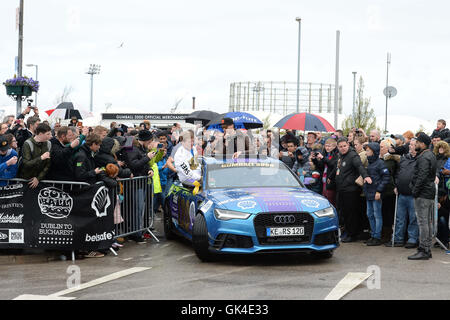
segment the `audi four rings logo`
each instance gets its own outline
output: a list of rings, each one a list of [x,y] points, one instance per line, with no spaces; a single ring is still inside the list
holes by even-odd
[[[279,215],[274,217],[274,221],[279,224],[295,223],[295,216],[293,215]]]

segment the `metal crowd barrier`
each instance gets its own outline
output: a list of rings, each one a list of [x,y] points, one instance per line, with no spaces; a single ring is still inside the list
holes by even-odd
[[[118,184],[116,189],[112,190],[112,202],[114,207],[115,233],[115,239],[138,234],[146,231],[159,243],[159,239],[153,234],[152,230],[154,223],[153,198],[154,193],[152,178],[147,176],[136,177],[121,179],[117,179]],[[77,188],[89,186],[90,184],[83,182],[69,181],[41,180],[40,183],[44,183],[60,189],[64,191],[71,191]],[[19,178],[5,179],[0,179],[0,181],[5,181],[7,185],[19,183],[28,183],[29,180]],[[119,201],[120,209],[120,218],[116,213],[116,209],[117,201]],[[75,261],[75,253],[72,251],[72,260]],[[118,254],[111,248],[109,249],[116,255]]]
[[[120,217],[118,217],[115,209],[115,228],[116,238],[139,234],[146,231],[159,243],[159,239],[153,234],[152,230],[154,223],[153,196],[154,194],[152,178],[147,176],[140,176],[131,178],[117,179],[118,183],[117,187],[113,195],[115,207],[116,209],[116,201],[119,201],[120,205]],[[118,223],[120,220],[124,220],[122,222]]]

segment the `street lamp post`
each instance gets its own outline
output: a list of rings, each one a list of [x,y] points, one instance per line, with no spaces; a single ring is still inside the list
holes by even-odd
[[[387,56],[387,65],[386,82],[386,88],[388,88],[389,84],[389,66],[391,62],[391,55],[388,51]],[[386,101],[385,118],[385,128],[384,133],[387,133],[387,118],[388,102],[389,96],[390,95],[386,94]]]
[[[91,81],[90,98],[90,112],[93,112],[93,78],[94,74],[99,74],[100,72],[100,65],[92,64],[91,63],[88,72],[85,73],[88,74],[91,76]]]
[[[301,18],[297,17],[296,20],[299,24],[298,39],[298,59],[297,78],[297,86],[296,105],[296,112],[299,113],[299,106],[300,86],[300,57],[301,31]]]
[[[28,64],[25,66],[30,67],[35,67],[35,80],[38,81],[38,65],[32,64]],[[35,93],[35,106],[38,107],[37,98],[38,93],[36,91]]]
[[[356,76],[357,72],[352,72],[353,76],[353,117],[355,118],[356,109],[355,102],[356,104],[355,96],[356,80]]]

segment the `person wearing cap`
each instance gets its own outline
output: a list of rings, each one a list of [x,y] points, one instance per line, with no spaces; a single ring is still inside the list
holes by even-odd
[[[0,179],[11,179],[16,177],[18,169],[18,155],[16,151],[11,148],[5,135],[0,135]],[[7,181],[3,180],[0,180],[0,186],[4,186],[7,185]]]
[[[219,154],[221,153],[225,156],[231,156],[236,159],[240,154],[247,154],[249,150],[249,146],[250,144],[248,136],[243,134],[242,132],[235,129],[235,125],[233,119],[229,118],[223,118],[221,122],[221,126],[224,132],[222,143],[218,143],[216,146],[216,153]],[[222,150],[217,150],[217,148],[222,148]]]
[[[416,212],[419,229],[419,245],[417,253],[407,258],[410,260],[429,260],[432,256],[431,252],[432,238],[432,217],[434,213],[434,202],[436,190],[435,184],[437,167],[435,154],[429,149],[431,141],[429,136],[422,132],[417,135],[416,146],[417,157],[415,165],[413,177],[410,185],[414,199],[414,204]]]
[[[391,138],[395,139],[396,145],[389,148],[389,153],[392,154],[396,154],[401,156],[405,155],[409,153],[409,147],[410,141],[414,136],[414,135],[411,131],[407,131],[402,135],[391,135]]]
[[[364,184],[363,189],[365,196],[366,194],[367,214],[371,230],[371,237],[367,242],[367,246],[377,246],[381,245],[381,234],[383,225],[382,204],[382,198],[381,196],[391,179],[389,171],[384,162],[379,158],[380,150],[380,145],[375,142],[370,142],[365,148],[366,153],[369,164],[367,168],[367,172],[373,182],[370,184]]]
[[[72,116],[69,124],[68,125],[68,126],[72,126],[76,127],[78,123],[78,120],[76,116]]]
[[[137,138],[133,143],[133,147],[129,150],[124,152],[125,163],[132,173],[134,177],[148,176],[152,177],[154,173],[150,166],[150,160],[156,156],[156,152],[148,150],[152,144],[154,136],[149,130],[140,130]],[[136,208],[135,215],[136,215],[134,228],[137,230],[143,230],[143,219],[145,204],[150,193],[147,183],[139,188],[136,189],[131,196],[135,203]],[[130,237],[130,238],[138,243],[145,243],[142,231]]]

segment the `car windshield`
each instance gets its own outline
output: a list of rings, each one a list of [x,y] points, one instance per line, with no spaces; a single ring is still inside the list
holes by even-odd
[[[280,165],[272,163],[250,163],[236,163],[216,164],[208,166],[207,184],[208,188],[216,189],[219,188],[235,188],[258,187],[303,187],[300,182],[288,168],[281,164]]]

